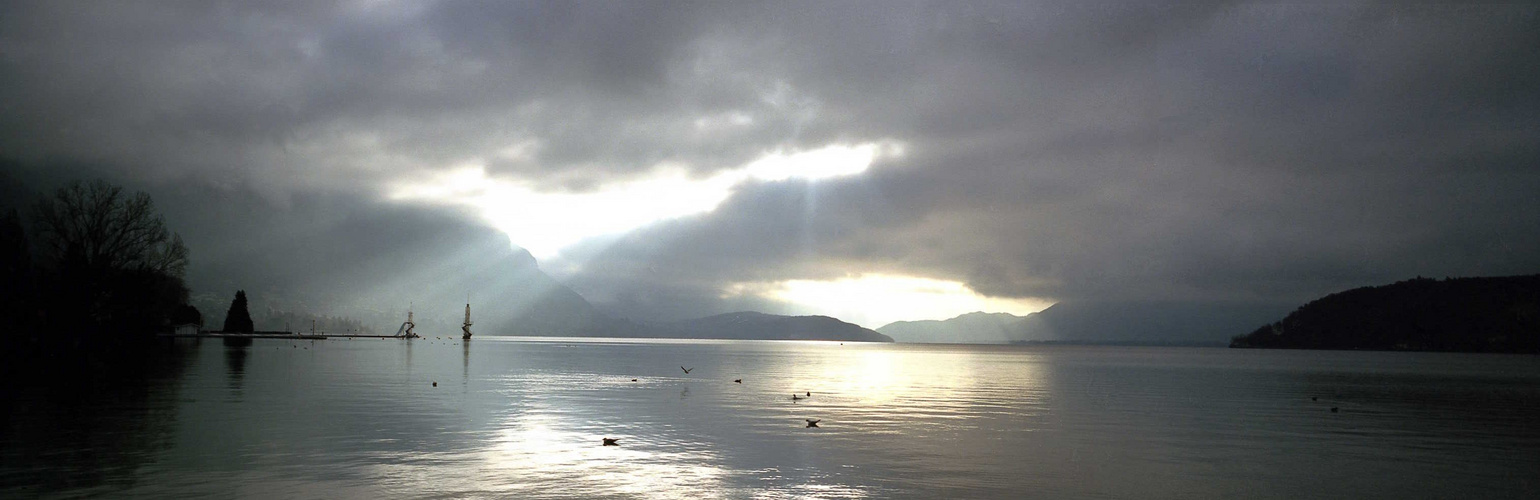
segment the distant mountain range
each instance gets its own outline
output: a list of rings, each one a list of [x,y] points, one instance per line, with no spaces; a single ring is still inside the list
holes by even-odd
[[[1224,345],[1236,331],[1245,331],[1278,316],[1288,309],[1287,304],[1250,302],[1104,302],[1082,301],[1058,303],[1042,311],[1024,316],[1001,313],[971,313],[941,321],[918,321],[896,322],[876,329],[900,342],[943,343],[1024,343],[1033,342],[1056,343],[1180,345]]]
[[[1247,335],[1235,337],[1231,347],[1314,349],[1408,350],[1429,351],[1540,353],[1540,275],[1529,276],[1458,278],[1440,280],[1419,278],[1376,287],[1363,287],[1333,294],[1305,304],[1279,321],[1267,324]]]
[[[679,332],[686,338],[772,339],[783,340],[825,340],[879,342],[894,342],[892,337],[857,325],[826,316],[791,316],[775,315],[756,312],[736,312],[655,326],[665,333]]]
[[[992,343],[998,344],[1026,340],[1028,335],[1024,323],[1025,317],[1004,313],[973,312],[945,320],[900,321],[880,327],[877,331],[887,335],[899,342],[922,343]]]

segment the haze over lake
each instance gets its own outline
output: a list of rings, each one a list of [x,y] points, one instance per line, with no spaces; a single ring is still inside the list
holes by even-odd
[[[99,387],[77,394],[22,380],[0,443],[0,497],[418,498],[422,497],[793,498],[1534,498],[1540,490],[1540,358],[1522,356],[1415,353],[1266,351],[1201,348],[921,345],[816,342],[478,338],[468,343],[452,340],[255,341],[250,347],[226,347],[216,340],[183,341],[178,363],[120,389]],[[600,446],[604,437],[619,438],[620,446]],[[806,428],[805,419],[821,419],[819,428]]]
[[[657,0],[103,2],[11,0],[0,5],[0,382],[0,498],[962,498],[1271,499],[1540,498],[1540,87],[1540,3],[997,1],[688,2]],[[1485,355],[1369,351],[1491,352]]]

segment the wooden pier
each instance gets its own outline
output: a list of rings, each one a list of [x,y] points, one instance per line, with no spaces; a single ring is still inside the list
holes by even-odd
[[[291,332],[271,331],[261,331],[252,333],[202,332],[194,334],[181,334],[169,333],[157,334],[162,338],[227,338],[250,339],[277,339],[300,340],[321,340],[345,338],[384,339],[408,339],[410,338],[390,335],[321,333],[305,334]]]
[[[324,340],[328,339],[329,335],[319,334],[297,334],[289,332],[257,332],[249,334],[243,333],[201,332],[194,334],[178,334],[170,333],[157,335],[163,338],[233,338],[256,339],[281,339]]]

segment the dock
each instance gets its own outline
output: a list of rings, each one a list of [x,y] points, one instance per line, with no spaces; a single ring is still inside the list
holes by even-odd
[[[262,339],[313,340],[342,339],[360,338],[365,339],[409,339],[405,337],[388,335],[364,334],[347,334],[325,333],[304,334],[289,332],[265,331],[250,333],[202,332],[194,334],[186,333],[182,334],[168,333],[157,334],[162,338],[229,338]]]
[[[201,332],[194,334],[176,334],[172,333],[158,334],[161,338],[234,338],[257,339],[281,339],[326,340],[330,336],[317,334],[297,334],[289,332],[257,332],[249,334],[243,333]]]

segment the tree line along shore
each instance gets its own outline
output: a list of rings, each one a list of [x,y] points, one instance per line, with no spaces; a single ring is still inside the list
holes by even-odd
[[[1280,320],[1233,339],[1229,346],[1239,348],[1264,348],[1529,353],[1540,353],[1540,275],[1432,279],[1422,277],[1381,286],[1358,288],[1337,293],[1309,302]]]

